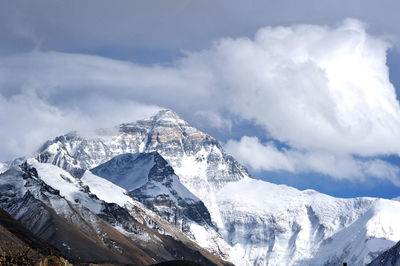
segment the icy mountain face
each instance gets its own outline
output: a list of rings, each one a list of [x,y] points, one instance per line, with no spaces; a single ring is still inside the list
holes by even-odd
[[[137,220],[141,221],[166,236],[173,236],[173,237],[181,240],[184,246],[180,246],[180,249],[185,249],[192,246],[194,242],[189,240],[189,238],[168,221],[162,218],[154,212],[148,209],[141,203],[128,196],[129,192],[101,177],[95,175],[89,171],[86,171],[81,179],[85,185],[88,185],[93,192],[101,199],[110,203],[115,203],[129,210],[132,216],[134,216]],[[218,257],[222,256],[222,258],[229,248],[218,234],[218,237],[214,235],[215,239],[210,239],[206,245],[200,245],[207,247],[211,245],[215,245],[222,248],[216,253]],[[207,237],[214,236],[211,233],[216,231],[210,230],[207,231],[206,227],[196,224],[199,228],[203,229],[202,235],[202,239],[208,240]],[[232,265],[224,261],[219,261],[219,264],[226,265]],[[207,265],[211,263],[203,263]],[[192,229],[194,224],[193,223],[191,229]]]

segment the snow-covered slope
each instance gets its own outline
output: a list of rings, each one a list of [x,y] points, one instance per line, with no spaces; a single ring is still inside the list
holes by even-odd
[[[399,202],[368,198],[338,199],[309,190],[301,191],[285,186],[278,186],[251,178],[244,167],[237,163],[234,158],[225,153],[220,144],[212,137],[190,126],[172,111],[166,110],[149,119],[121,125],[114,130],[102,130],[95,136],[83,137],[73,133],[61,136],[45,144],[37,157],[39,161],[52,163],[80,177],[84,172],[110,160],[116,156],[128,153],[137,154],[118,157],[107,166],[108,180],[120,185],[129,190],[144,188],[140,192],[145,198],[149,196],[154,203],[153,193],[160,195],[165,187],[161,178],[152,180],[138,172],[154,168],[153,161],[137,160],[141,153],[157,152],[167,161],[186,188],[205,204],[211,216],[211,220],[216,230],[210,230],[199,223],[192,223],[190,232],[195,232],[197,242],[203,246],[216,251],[228,243],[232,248],[228,251],[230,260],[239,265],[326,265],[347,261],[353,265],[362,265],[370,261],[380,252],[391,246],[400,239],[399,228],[395,222],[400,211]],[[224,240],[209,236],[215,233],[223,235]],[[120,168],[120,162],[123,166],[126,159],[132,166]],[[86,179],[87,171],[83,177],[83,182],[94,182]],[[210,247],[212,240],[219,239]],[[184,192],[175,190],[179,195]]]
[[[62,169],[53,165],[49,164],[40,163],[35,160],[27,160],[31,167],[35,168],[38,174],[39,178],[52,188],[58,190],[61,196],[67,200],[73,203],[78,203],[82,205],[87,208],[94,213],[97,214],[101,213],[103,207],[101,201],[94,197],[90,194],[88,189],[83,186],[81,181]]]
[[[81,179],[80,179],[83,184],[89,187],[91,192],[106,202],[118,204],[119,206],[129,208],[130,206],[135,204],[135,201],[129,196],[128,191],[121,187],[116,185],[113,183],[105,179],[95,175],[89,171],[85,171],[85,172]]]
[[[400,228],[397,221],[400,217],[400,203],[395,201],[369,198],[343,199],[334,198],[311,190],[302,191],[282,185],[277,185],[253,179],[245,179],[235,183],[229,184],[219,191],[217,197],[226,230],[224,236],[234,248],[235,252],[242,257],[247,258],[250,265],[340,265],[344,262],[354,265],[364,265],[369,262],[381,252],[394,244],[400,237]]]

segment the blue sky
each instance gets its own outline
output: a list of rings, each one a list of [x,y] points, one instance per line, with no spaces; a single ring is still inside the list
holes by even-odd
[[[399,21],[397,11],[400,7],[398,1],[285,1],[219,1],[116,1],[36,1],[0,1],[0,139],[1,161],[32,153],[45,140],[74,129],[85,131],[143,118],[164,107],[173,109],[189,122],[219,139],[236,158],[248,166],[254,177],[303,189],[310,188],[339,197],[374,196],[390,198],[400,195],[400,117],[398,99],[400,83]]]

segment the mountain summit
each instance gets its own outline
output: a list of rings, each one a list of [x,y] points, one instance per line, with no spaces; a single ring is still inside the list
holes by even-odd
[[[182,119],[181,118],[178,114],[173,111],[168,109],[164,109],[164,110],[159,111],[156,115],[150,118],[154,123],[158,123],[158,124],[170,122],[171,123],[175,123],[185,125],[187,125],[187,122]]]

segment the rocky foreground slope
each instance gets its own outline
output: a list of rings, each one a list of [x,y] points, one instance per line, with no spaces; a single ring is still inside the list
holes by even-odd
[[[0,265],[63,265],[67,266],[72,265],[69,261],[64,258],[58,250],[51,245],[36,236],[25,227],[13,218],[12,216],[2,209],[0,209]]]
[[[338,199],[310,190],[302,191],[286,186],[273,184],[251,178],[245,168],[223,150],[222,146],[212,137],[190,126],[171,110],[164,110],[149,119],[121,125],[115,128],[99,130],[94,136],[86,137],[73,132],[47,142],[35,157],[29,160],[19,168],[12,168],[0,176],[2,194],[0,204],[38,235],[45,235],[53,225],[46,220],[33,223],[23,217],[56,217],[74,226],[78,232],[88,235],[97,248],[107,250],[107,257],[121,262],[136,260],[123,252],[127,249],[133,250],[129,254],[143,254],[136,258],[138,264],[177,258],[193,259],[205,263],[223,264],[227,260],[238,265],[329,265],[347,262],[351,265],[365,265],[400,240],[400,227],[397,222],[400,217],[400,202],[371,198]],[[60,240],[55,244],[66,253],[78,242],[67,243]],[[30,214],[25,206],[37,206],[39,213]]]

